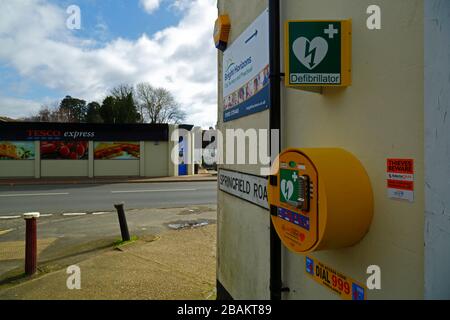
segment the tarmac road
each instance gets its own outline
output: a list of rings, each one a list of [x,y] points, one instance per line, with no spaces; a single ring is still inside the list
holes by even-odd
[[[95,185],[90,184],[80,185],[42,185],[20,186],[0,186],[0,218],[19,216],[24,213],[37,211],[43,214],[64,214],[109,211],[114,210],[114,203],[125,202],[125,209],[164,208],[182,207],[192,205],[217,204],[217,182],[172,182],[170,183],[145,183],[141,184],[131,183]]]
[[[64,216],[56,214],[39,218],[37,222],[38,252],[38,262],[41,270],[59,270],[63,266],[75,264],[90,256],[95,255],[105,249],[110,250],[113,243],[121,238],[120,229],[117,214],[114,210],[97,215],[89,214],[81,216]],[[162,209],[152,208],[146,209],[126,210],[128,228],[131,236],[138,236],[140,240],[152,239],[169,230],[183,226],[197,225],[200,230],[206,225],[215,224],[217,219],[216,209],[215,205],[199,205],[176,208],[166,208]],[[25,249],[25,223],[22,218],[0,220],[0,291],[4,280],[23,273]]]

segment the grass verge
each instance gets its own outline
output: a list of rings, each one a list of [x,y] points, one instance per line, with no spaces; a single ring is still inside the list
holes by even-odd
[[[139,240],[140,239],[136,236],[131,236],[131,239],[128,241],[124,241],[120,239],[114,242],[113,245],[117,248],[119,248],[135,242]]]

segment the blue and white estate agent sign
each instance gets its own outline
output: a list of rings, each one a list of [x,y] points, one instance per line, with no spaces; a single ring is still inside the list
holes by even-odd
[[[239,118],[268,109],[269,105],[269,19],[268,9],[266,9],[233,43],[224,53],[223,62],[223,90],[224,122],[230,121]]]

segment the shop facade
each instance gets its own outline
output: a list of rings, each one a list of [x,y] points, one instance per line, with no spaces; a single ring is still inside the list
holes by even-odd
[[[184,166],[180,171],[180,164],[172,162],[172,150],[177,147],[177,139],[171,139],[175,130],[182,129],[188,136],[193,127],[188,125],[179,126],[164,124],[122,124],[118,125],[104,124],[31,123],[7,122],[0,124],[0,179],[23,178],[38,178],[77,177],[93,178],[98,177],[157,177],[176,176],[180,174],[191,174],[192,166]],[[183,144],[185,154],[189,154],[190,144]]]

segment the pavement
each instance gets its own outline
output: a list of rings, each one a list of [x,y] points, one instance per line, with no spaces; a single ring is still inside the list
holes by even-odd
[[[117,248],[112,244],[120,238],[117,216],[112,212],[107,212],[97,215],[75,216],[51,216],[38,219],[38,274],[31,278],[25,277],[23,273],[24,222],[17,220],[4,221],[0,230],[10,230],[0,235],[0,299],[52,300],[67,299],[105,300],[133,299],[178,300],[215,299],[216,259],[216,221],[217,217],[215,205],[202,205],[178,208],[162,209],[146,209],[126,211],[130,233],[137,236],[139,240]],[[76,265],[81,269],[81,290],[69,290],[66,284],[69,276],[66,271],[67,266]],[[181,226],[189,226],[178,230],[173,229]]]
[[[114,204],[124,202],[127,209],[164,208],[189,206],[199,204],[217,204],[217,181],[197,181],[165,182],[139,183],[92,184],[94,183],[80,184],[12,185],[0,185],[0,231],[5,219],[14,218],[20,219],[23,213],[37,211],[44,214],[58,215],[65,214],[82,214],[114,210]]]
[[[0,186],[9,186],[32,185],[61,185],[94,184],[136,183],[150,183],[173,182],[194,182],[217,181],[217,172],[211,172],[209,173],[202,173],[197,175],[173,177],[158,177],[154,178],[136,177],[112,177],[80,178],[42,178],[38,179],[20,178],[8,179],[0,178]]]

